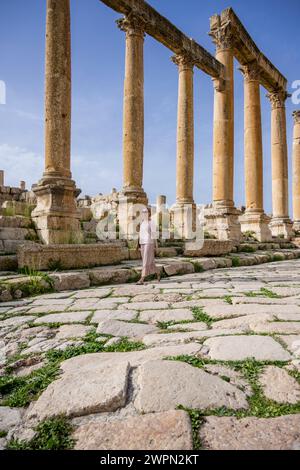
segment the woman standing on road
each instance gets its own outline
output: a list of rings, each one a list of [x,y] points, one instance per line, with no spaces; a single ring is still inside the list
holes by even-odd
[[[139,239],[139,243],[141,251],[142,259],[142,267],[143,265],[141,280],[136,284],[144,284],[146,277],[156,273],[158,282],[160,282],[160,269],[156,266],[155,261],[155,249],[157,245],[157,242],[155,238],[156,228],[154,223],[151,218],[151,210],[145,208],[142,212],[142,222],[140,228]]]

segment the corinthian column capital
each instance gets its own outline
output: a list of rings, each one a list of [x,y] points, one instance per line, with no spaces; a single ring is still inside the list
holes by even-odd
[[[145,33],[145,20],[139,16],[135,14],[132,13],[127,16],[116,21],[117,24],[120,30],[126,32],[127,36],[135,35],[142,36],[144,39]]]
[[[178,66],[180,72],[184,70],[192,70],[192,72],[195,65],[195,64],[194,60],[187,54],[179,54],[172,56],[171,60]]]
[[[286,99],[290,96],[285,90],[278,90],[271,93],[267,94],[267,99],[268,97],[271,103],[272,109],[272,110],[280,108],[285,108],[285,103]]]
[[[299,124],[300,122],[300,110],[296,110],[298,111],[294,111],[292,115],[293,115],[294,121],[295,124]]]
[[[256,61],[254,61],[240,67],[239,69],[242,73],[244,76],[245,81],[249,82],[252,81],[259,81],[261,71],[259,66]]]
[[[225,24],[227,25],[220,26],[212,29],[209,34],[212,38],[213,42],[216,46],[217,52],[223,50],[233,49],[234,47],[235,40],[234,35],[231,28],[229,24]]]

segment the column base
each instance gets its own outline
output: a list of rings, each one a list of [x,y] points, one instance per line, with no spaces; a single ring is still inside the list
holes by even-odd
[[[191,202],[176,202],[170,209],[171,216],[172,236],[175,240],[193,240],[196,236],[196,223],[197,209],[196,205],[193,201]]]
[[[299,234],[300,230],[300,221],[298,220],[297,220],[293,222],[293,231],[297,233],[298,232]]]
[[[205,230],[211,235],[215,237],[220,240],[230,240],[235,243],[239,243],[241,239],[241,226],[239,220],[239,216],[241,215],[241,211],[230,205],[226,206],[219,203],[213,203],[211,206],[205,209]]]
[[[44,177],[33,189],[37,199],[37,205],[35,209],[32,213],[32,218],[37,228],[38,235],[43,242],[48,245],[53,244],[75,244],[84,242],[80,224],[80,217],[76,203],[76,197],[81,193],[76,187],[75,182],[66,178],[56,179]]]
[[[293,224],[291,220],[287,217],[285,218],[272,218],[270,225],[269,224],[272,234],[273,237],[278,237],[283,238],[289,240],[294,236],[293,228]]]
[[[255,234],[255,238],[260,242],[267,242],[272,241],[272,234],[269,225],[271,219],[263,212],[255,212],[247,211],[238,219],[240,220],[242,233],[251,232]]]
[[[118,213],[119,231],[119,237],[124,240],[138,240],[139,234],[139,229],[142,218],[142,210],[148,207],[148,200],[147,195],[142,188],[123,188],[119,195]]]
[[[131,187],[133,188],[125,188],[127,187],[123,188],[119,195],[119,199],[124,203],[126,198],[128,204],[141,204],[147,206],[148,206],[148,199],[147,195],[144,191],[143,188],[137,188]]]

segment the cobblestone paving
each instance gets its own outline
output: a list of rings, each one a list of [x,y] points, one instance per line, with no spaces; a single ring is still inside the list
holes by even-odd
[[[300,261],[292,260],[258,266],[216,270],[179,276],[141,286],[127,284],[56,293],[0,304],[0,448],[29,444],[38,434],[37,427],[46,422],[53,424],[59,415],[70,428],[70,443],[77,449],[300,449]]]

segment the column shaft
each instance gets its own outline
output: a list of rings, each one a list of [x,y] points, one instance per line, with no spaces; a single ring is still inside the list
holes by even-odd
[[[214,107],[214,133],[213,156],[213,202],[223,206],[233,206],[234,164],[234,89],[233,66],[234,58],[232,48],[223,46],[218,47],[216,57],[226,68],[225,82],[224,90],[221,91],[215,86]]]
[[[258,78],[258,72],[254,64],[252,68],[245,66],[243,70],[245,78],[244,81],[244,126],[245,124],[244,135],[245,167],[245,182],[246,204],[246,211],[254,212],[258,213],[263,211],[263,155],[262,136],[261,113],[260,90],[260,86]]]
[[[124,167],[123,178],[123,189],[124,193],[139,193],[144,194],[142,187],[143,183],[143,167],[144,145],[144,24],[142,20],[134,15],[130,16],[118,21],[119,28],[126,32],[126,48],[125,71],[124,96],[123,127],[123,163]]]
[[[71,120],[71,49],[70,26],[70,0],[47,0],[46,41],[45,104],[45,168],[44,177],[62,177],[71,178],[70,165]]]
[[[293,211],[294,227],[298,232],[300,229],[300,111],[296,111],[293,113],[294,121],[293,144]]]
[[[287,147],[286,124],[286,116],[285,103],[286,95],[280,92],[276,92],[269,95],[272,104],[271,121],[271,135],[272,157],[272,189],[273,211],[273,218],[288,218],[289,214],[288,205],[288,154]]]
[[[179,71],[178,104],[177,137],[177,166],[176,189],[176,203],[194,203],[193,194],[194,164],[194,102],[193,79],[193,64],[188,58],[181,56],[177,56],[172,59],[178,65]]]

